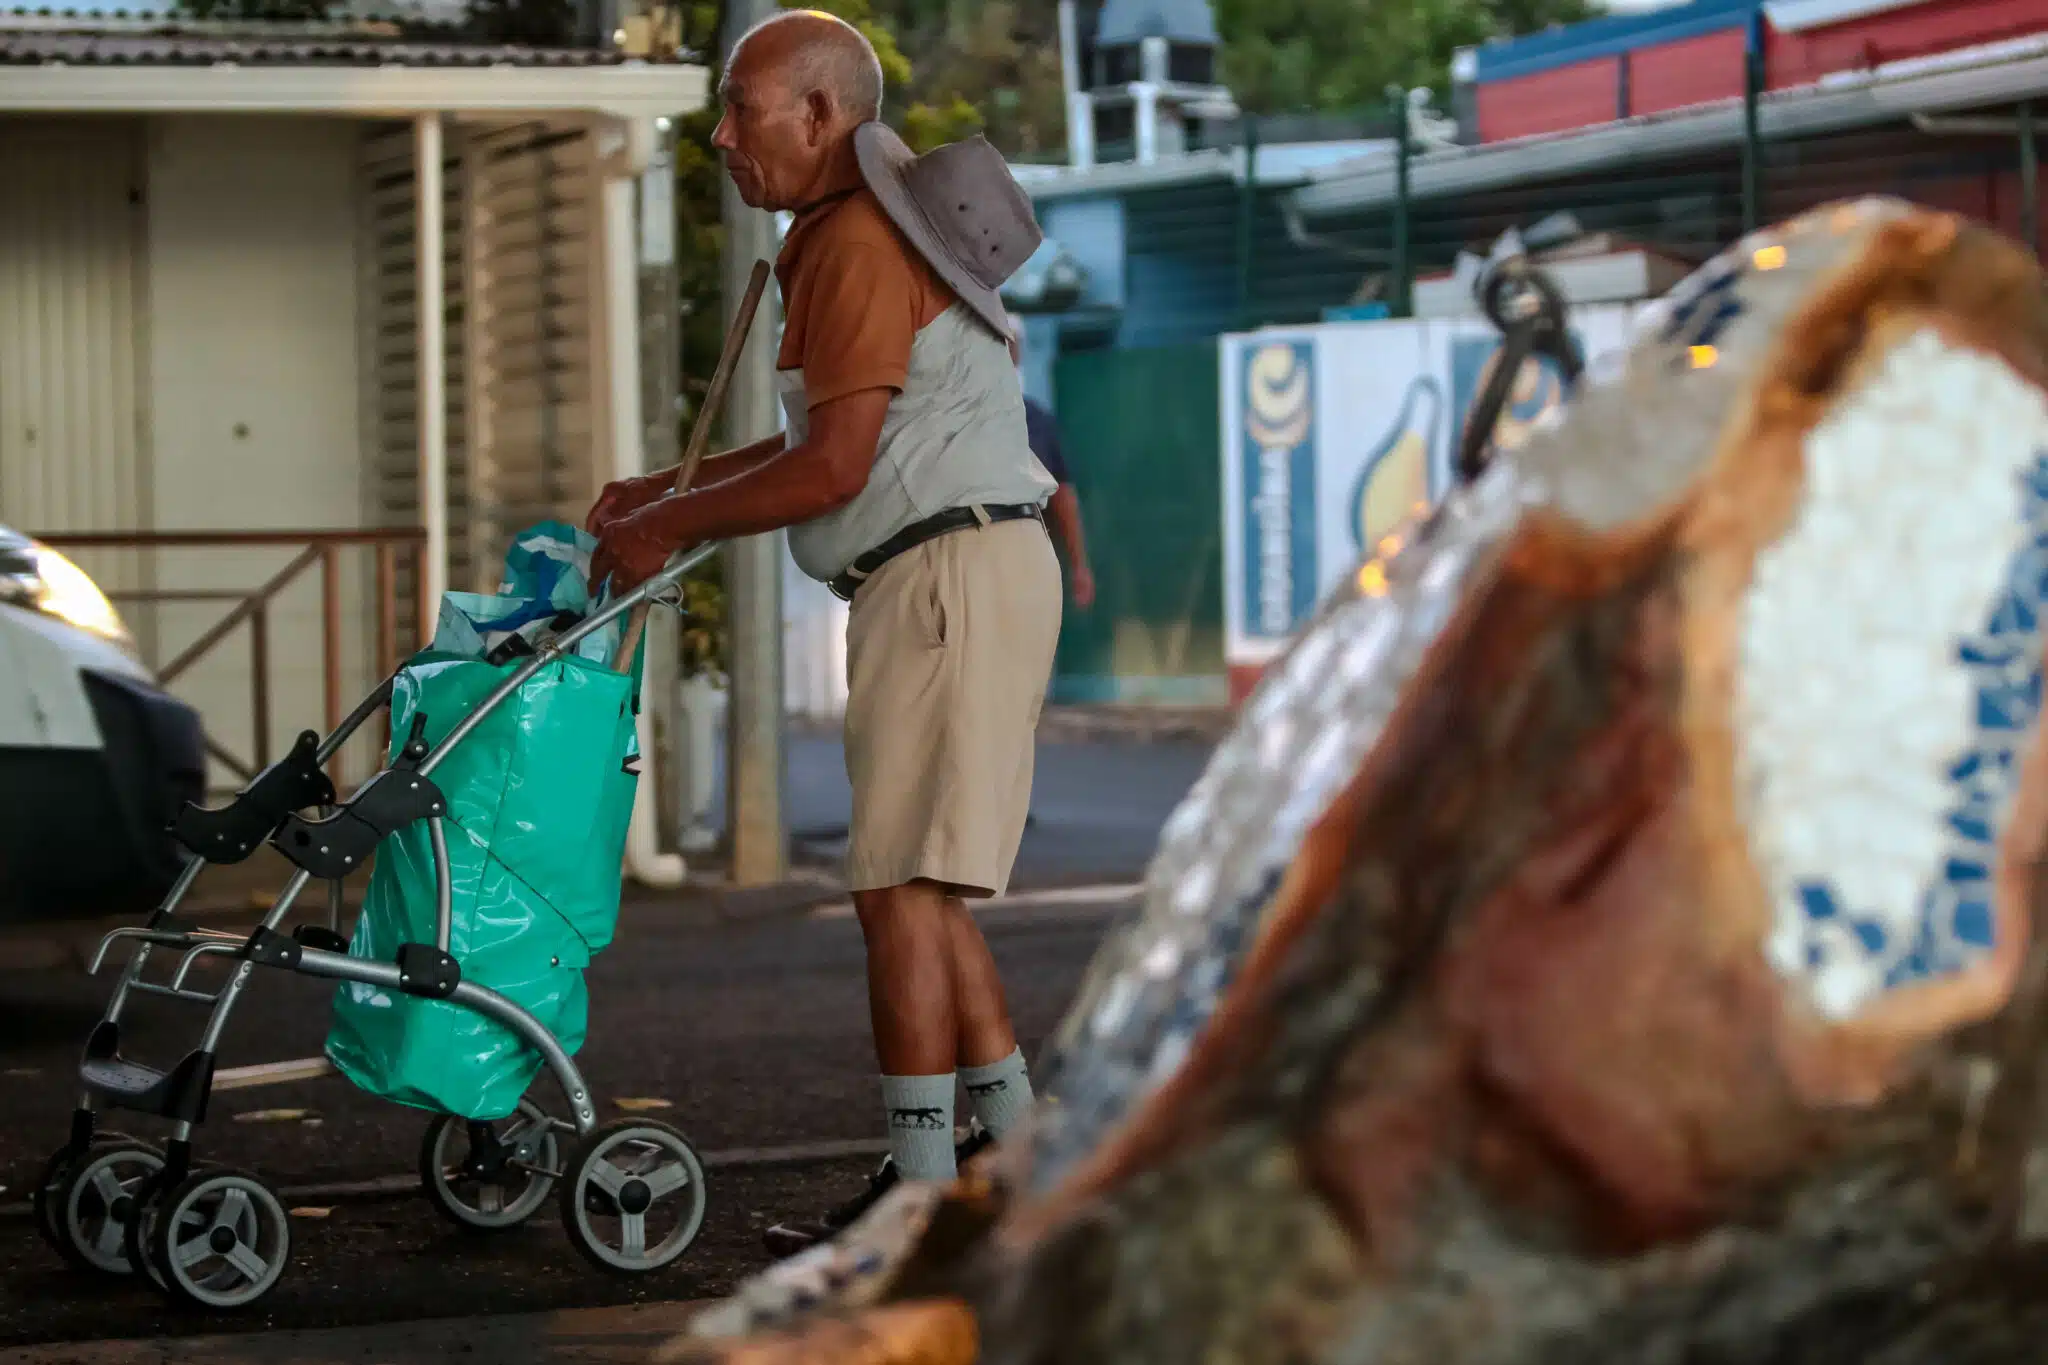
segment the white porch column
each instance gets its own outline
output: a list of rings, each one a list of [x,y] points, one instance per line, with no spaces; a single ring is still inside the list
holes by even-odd
[[[447,590],[449,557],[448,508],[447,389],[445,331],[443,127],[440,114],[422,113],[415,119],[417,370],[418,506],[426,537],[421,568],[424,585],[423,604],[430,617],[420,623],[423,641],[431,637],[442,594]]]
[[[613,480],[647,472],[642,396],[636,183],[652,149],[652,124],[623,123],[607,131],[617,142],[616,154],[600,157],[599,242],[603,294],[601,352],[606,386],[605,411]],[[650,618],[638,732],[642,774],[629,827],[625,862],[627,874],[642,885],[662,890],[682,886],[688,871],[683,857],[660,851],[656,813],[660,770],[652,720],[657,706],[674,717],[673,670],[668,664],[670,644],[659,653],[653,646],[656,622]]]
[[[1158,152],[1158,108],[1159,86],[1146,82],[1138,82],[1129,86],[1134,102],[1134,130],[1135,142],[1134,159],[1138,164],[1147,165],[1155,163]]]

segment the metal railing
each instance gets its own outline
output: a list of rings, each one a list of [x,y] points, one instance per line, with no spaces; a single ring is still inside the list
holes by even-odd
[[[349,709],[344,694],[342,552],[367,548],[375,554],[374,657],[368,676],[383,677],[399,662],[399,572],[401,551],[410,551],[414,599],[413,647],[423,644],[433,618],[425,598],[426,576],[418,570],[426,533],[419,527],[385,529],[56,533],[35,537],[56,549],[167,550],[298,549],[291,560],[253,589],[111,590],[106,594],[113,603],[144,605],[232,603],[227,611],[172,657],[154,665],[159,683],[166,688],[218,649],[241,625],[248,624],[253,756],[247,760],[229,751],[207,727],[206,750],[243,782],[270,764],[272,755],[271,615],[277,597],[316,568],[321,595],[322,731],[331,733]]]

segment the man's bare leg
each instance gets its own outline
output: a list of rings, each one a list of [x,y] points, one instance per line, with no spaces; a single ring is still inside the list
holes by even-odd
[[[931,882],[915,882],[902,886],[854,893],[854,906],[865,940],[872,1026],[894,1163],[906,1178],[943,1181],[956,1175],[953,1114],[958,1040],[958,997],[945,889]]]
[[[963,1067],[985,1067],[1006,1057],[1018,1047],[1004,989],[995,963],[978,925],[961,896],[945,896],[943,905],[954,991],[956,1027],[956,1062]]]
[[[962,898],[949,895],[944,903],[953,974],[957,1031],[956,1057],[974,1114],[991,1137],[1001,1140],[1030,1109],[1032,1094],[1028,1074],[1017,1040],[998,969],[979,927]]]

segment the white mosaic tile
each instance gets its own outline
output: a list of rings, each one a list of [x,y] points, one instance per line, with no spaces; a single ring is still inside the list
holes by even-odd
[[[1778,970],[1803,984],[1824,1017],[1848,1020],[1886,992],[1975,964],[1995,947],[1989,880],[2020,754],[2040,715],[2043,599],[2048,597],[2048,401],[2000,361],[1919,331],[1896,346],[1871,377],[1808,435],[1804,485],[1794,527],[1759,557],[1742,613],[1737,678],[1737,783],[1745,821],[1775,912],[1765,951]]]

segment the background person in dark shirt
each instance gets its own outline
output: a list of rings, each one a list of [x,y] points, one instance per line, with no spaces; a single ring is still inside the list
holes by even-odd
[[[1078,498],[1063,459],[1054,414],[1027,394],[1024,399],[1030,449],[1059,485],[1047,504],[1047,512],[1068,566],[1069,590],[1075,606],[1086,611],[1095,600],[1095,583],[1087,553]],[[1021,326],[1013,317],[1010,323],[1010,349],[1013,361],[1021,368],[1023,352]]]

